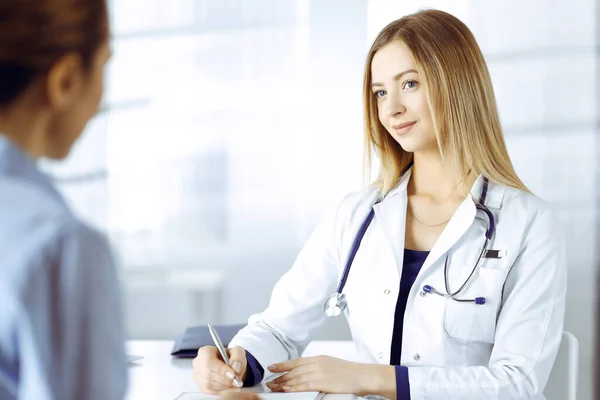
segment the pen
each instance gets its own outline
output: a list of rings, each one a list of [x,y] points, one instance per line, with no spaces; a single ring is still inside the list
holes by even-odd
[[[208,323],[208,328],[214,342],[222,357],[224,362],[228,365],[229,365],[229,359],[226,350],[215,329],[209,324]],[[234,376],[233,381],[235,386],[240,387],[244,386],[243,385],[239,380],[238,378]]]

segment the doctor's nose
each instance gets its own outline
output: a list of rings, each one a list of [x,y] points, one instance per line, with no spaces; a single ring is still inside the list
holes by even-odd
[[[399,117],[406,113],[406,107],[403,102],[401,96],[398,94],[388,94],[387,111],[388,117]]]

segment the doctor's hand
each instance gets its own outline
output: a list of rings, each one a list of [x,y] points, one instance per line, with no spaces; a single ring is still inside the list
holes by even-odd
[[[318,357],[302,358],[273,365],[268,367],[269,371],[276,373],[287,372],[286,374],[266,384],[273,392],[291,392],[318,391],[331,394],[338,393],[351,393],[361,396],[378,393],[382,387],[374,387],[380,382],[385,382],[393,385],[393,398],[395,398],[395,368],[388,365],[362,364],[325,356],[316,356]],[[384,392],[389,396],[389,389]]]
[[[199,390],[207,394],[217,394],[220,392],[237,387],[234,382],[234,376],[242,383],[246,375],[247,362],[245,349],[241,347],[235,347],[227,349],[230,364],[228,365],[223,361],[216,347],[212,346],[204,346],[198,350],[197,356],[193,361],[193,376]]]

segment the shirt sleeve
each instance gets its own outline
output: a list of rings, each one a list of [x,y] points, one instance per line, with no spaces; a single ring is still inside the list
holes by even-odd
[[[28,317],[21,319],[19,330],[21,334],[18,342],[20,358],[19,398],[56,399],[121,399],[125,396],[127,383],[127,366],[124,349],[124,331],[121,310],[120,292],[114,263],[106,240],[98,233],[79,223],[63,228],[55,241],[38,256],[38,266],[29,278],[30,282],[24,286],[20,295],[23,311]]]
[[[264,369],[256,359],[250,352],[246,351],[247,367],[247,371],[245,379],[243,383],[243,387],[250,387],[255,385],[261,382],[264,376]]]
[[[405,366],[399,366],[395,366],[396,378],[396,396],[397,400],[410,400],[410,390],[408,368]]]

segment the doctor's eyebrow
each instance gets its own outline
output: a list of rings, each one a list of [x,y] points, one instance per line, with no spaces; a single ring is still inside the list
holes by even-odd
[[[404,71],[397,74],[393,77],[394,80],[398,80],[403,76],[406,74],[411,73],[417,73],[419,72],[414,69],[411,69]],[[373,82],[371,86],[373,88],[378,87],[382,87],[385,86],[381,83],[377,82]]]

